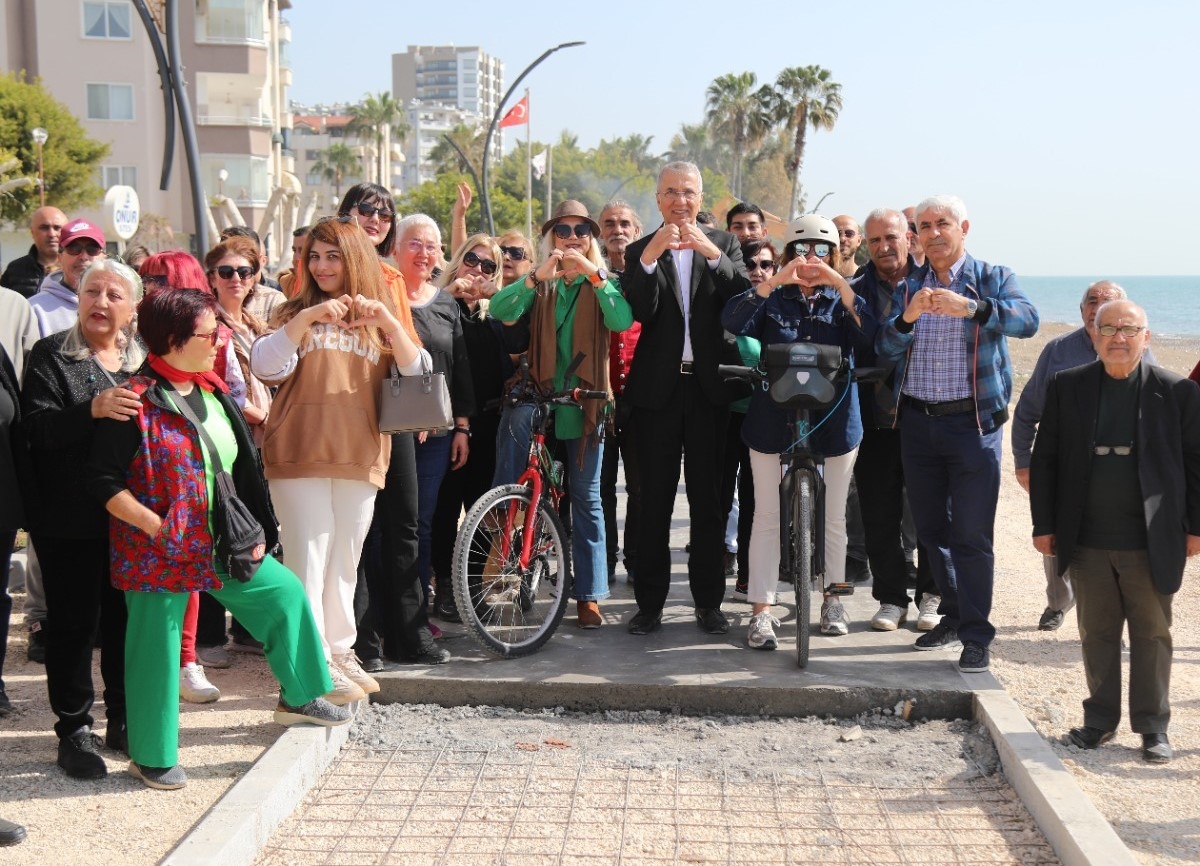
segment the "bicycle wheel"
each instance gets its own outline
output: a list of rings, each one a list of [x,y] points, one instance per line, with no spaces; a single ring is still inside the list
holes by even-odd
[[[793,547],[792,573],[795,581],[797,639],[796,644],[798,667],[806,668],[809,658],[813,588],[814,504],[812,498],[812,483],[808,472],[802,471],[797,474],[793,503],[791,535]]]
[[[571,586],[570,557],[561,520],[545,499],[541,500],[531,525],[532,533],[528,566],[519,565],[527,515],[531,506],[531,492],[524,485],[508,485],[492,489],[477,501],[465,518],[456,540],[452,575],[459,614],[476,641],[493,654],[503,658],[516,658],[536,651],[550,638],[562,619],[569,601]]]

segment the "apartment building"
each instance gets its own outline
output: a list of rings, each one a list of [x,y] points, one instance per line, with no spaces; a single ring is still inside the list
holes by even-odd
[[[0,69],[41,77],[44,86],[79,118],[90,136],[109,144],[111,151],[97,178],[104,189],[116,184],[133,186],[140,200],[142,213],[164,216],[186,244],[196,230],[182,138],[178,134],[168,191],[159,190],[163,150],[164,108],[156,61],[142,21],[129,0],[0,0]],[[248,225],[260,230],[273,194],[280,188],[299,194],[290,144],[291,124],[286,93],[293,77],[288,56],[290,25],[279,13],[292,7],[289,0],[191,0],[178,3],[181,53],[197,135],[202,181],[207,200],[221,193],[234,201]],[[268,226],[268,235],[283,235],[287,223],[282,214]],[[148,3],[161,29],[163,12],[161,0]],[[287,240],[271,249],[273,254],[288,249]],[[81,212],[69,215],[98,218],[99,212]]]

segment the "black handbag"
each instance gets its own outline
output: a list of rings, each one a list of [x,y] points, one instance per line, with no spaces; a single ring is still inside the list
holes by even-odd
[[[216,446],[189,404],[181,396],[175,402],[181,412],[196,428],[208,451],[214,469],[214,487],[212,507],[212,523],[214,531],[214,550],[217,561],[229,576],[243,583],[251,581],[267,554],[265,533],[261,524],[238,495],[233,477],[222,466]]]

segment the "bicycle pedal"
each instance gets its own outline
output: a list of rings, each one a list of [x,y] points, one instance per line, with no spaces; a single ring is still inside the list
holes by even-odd
[[[831,583],[826,586],[825,591],[826,594],[838,596],[846,596],[853,595],[855,591],[855,584],[847,582],[840,583]]]

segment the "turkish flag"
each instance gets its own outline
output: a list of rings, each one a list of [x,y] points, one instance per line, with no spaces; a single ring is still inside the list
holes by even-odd
[[[504,115],[499,124],[500,128],[527,124],[529,111],[528,100],[528,96],[525,96]]]

